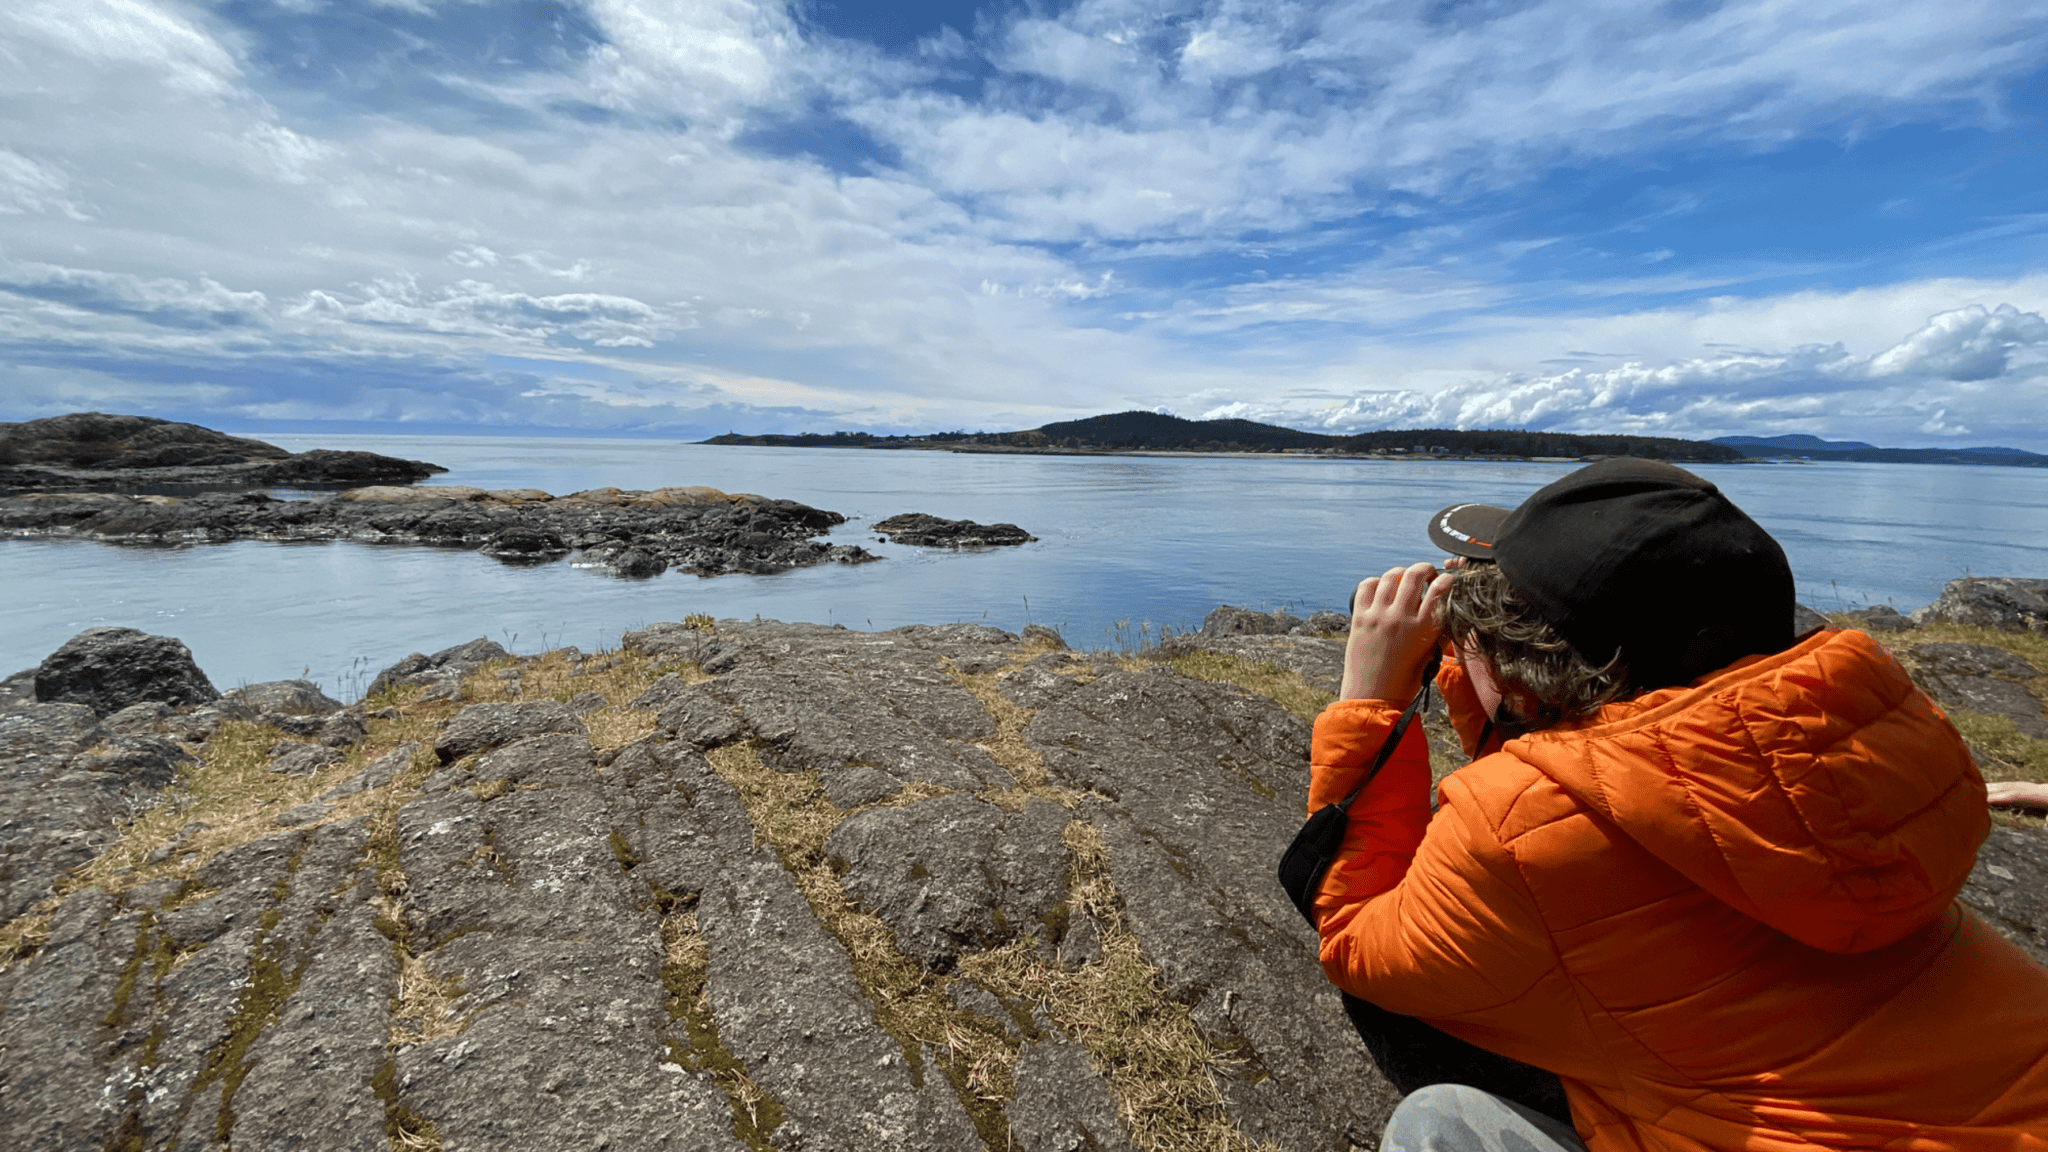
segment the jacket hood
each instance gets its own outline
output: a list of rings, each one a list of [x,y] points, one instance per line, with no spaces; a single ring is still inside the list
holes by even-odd
[[[1889,945],[1940,915],[1959,892],[1990,825],[1983,783],[1959,734],[1892,656],[1861,631],[1822,630],[1774,656],[1748,658],[1688,686],[1664,689],[1608,706],[1589,721],[1512,740],[1505,750],[1527,761],[1662,860],[1723,901],[1803,943],[1833,952],[1855,953]]]

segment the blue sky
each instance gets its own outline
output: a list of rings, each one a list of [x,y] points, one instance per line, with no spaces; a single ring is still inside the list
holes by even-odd
[[[1698,436],[1800,432],[1893,445],[2048,445],[2048,2],[1954,0],[1537,0],[1020,4],[612,0],[8,0],[0,15],[0,420],[91,408],[157,414],[239,428],[380,423],[708,435],[729,430],[1012,428],[1133,407],[1344,432],[1394,426],[1520,427]]]

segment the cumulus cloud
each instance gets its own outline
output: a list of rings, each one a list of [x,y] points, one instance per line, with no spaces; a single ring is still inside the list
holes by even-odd
[[[1799,347],[1788,351],[1725,351],[1658,364],[1631,362],[1608,368],[1575,367],[1551,373],[1510,373],[1459,382],[1433,392],[1414,388],[1365,390],[1330,401],[1229,401],[1209,406],[1199,418],[1249,418],[1342,434],[1403,427],[1500,428],[1702,436],[1752,430],[1803,431],[1852,423],[1941,437],[1968,435],[1971,429],[1958,418],[1965,404],[1987,415],[2003,409],[2004,420],[1971,420],[2033,430],[2010,408],[2016,396],[2029,397],[2031,411],[2048,402],[2048,322],[2038,313],[1975,305],[1934,315],[1919,329],[1878,354],[1856,356],[1839,343]],[[1954,384],[1984,385],[1995,381],[2001,386],[1991,394],[1960,390]],[[1945,396],[1953,402],[1930,412],[1929,396]]]
[[[1943,313],[1893,347],[1871,360],[1866,369],[1869,377],[1922,376],[1960,382],[1985,381],[2004,375],[2014,357],[2048,346],[2048,322],[2038,313],[2023,313],[2007,303],[1990,310],[1978,305]]]

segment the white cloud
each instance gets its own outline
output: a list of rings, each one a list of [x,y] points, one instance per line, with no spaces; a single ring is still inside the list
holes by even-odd
[[[57,167],[39,162],[0,146],[0,214],[57,213],[78,221],[88,219],[87,211],[69,195],[72,185],[70,177]]]
[[[38,47],[105,66],[140,66],[158,74],[169,88],[185,94],[218,95],[229,92],[239,69],[231,53],[176,4],[146,0],[12,0],[0,10],[0,30],[38,43]],[[12,52],[17,66],[26,62]]]
[[[1710,141],[1767,147],[1815,133],[1845,137],[1944,105],[1965,118],[1996,119],[1985,79],[2032,66],[2048,53],[2048,13],[2037,7],[1971,0],[1937,6],[1876,0],[1733,0],[1704,11],[1557,0],[1446,13],[1434,4],[1365,0],[1327,5],[1134,6],[1088,0],[1056,16],[1018,19],[992,60],[1010,75],[1038,82],[1002,88],[981,104],[940,96],[879,97],[849,111],[949,194],[975,198],[1021,238],[1142,237],[1288,227],[1356,212],[1359,189],[1441,195],[1502,184],[1559,161],[1586,163],[1664,146]],[[1069,91],[1048,101],[1037,89],[1048,81]]]
[[[2038,313],[2023,313],[2007,303],[1990,310],[1978,304],[1933,316],[1926,325],[1869,362],[1868,371],[1872,377],[1919,375],[1960,382],[1986,381],[2003,375],[2016,354],[2048,350],[2048,322]]]
[[[1233,401],[1210,405],[1200,418],[1247,418],[1343,433],[1398,427],[1534,428],[1564,431],[1713,436],[1739,430],[1800,431],[1862,427],[1951,437],[1970,434],[1971,424],[2038,436],[2037,414],[2048,402],[2048,326],[2039,313],[1975,305],[1935,315],[1905,339],[1875,355],[1854,355],[1840,343],[1807,345],[1787,351],[1728,351],[1658,363],[1633,361],[1609,368],[1576,367],[1551,373],[1509,373],[1463,381],[1431,392],[1415,388],[1363,390],[1338,401]],[[1998,388],[1957,388],[1994,382]]]

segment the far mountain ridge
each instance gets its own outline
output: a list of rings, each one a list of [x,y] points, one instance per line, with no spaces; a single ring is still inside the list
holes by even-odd
[[[1858,441],[1829,441],[1806,434],[1786,434],[1772,437],[1725,436],[1712,439],[1711,443],[1735,449],[1746,457],[1793,457],[1806,459],[1856,462],[1923,463],[2048,467],[2048,456],[2010,447],[1986,446],[1955,448],[1883,448]]]

